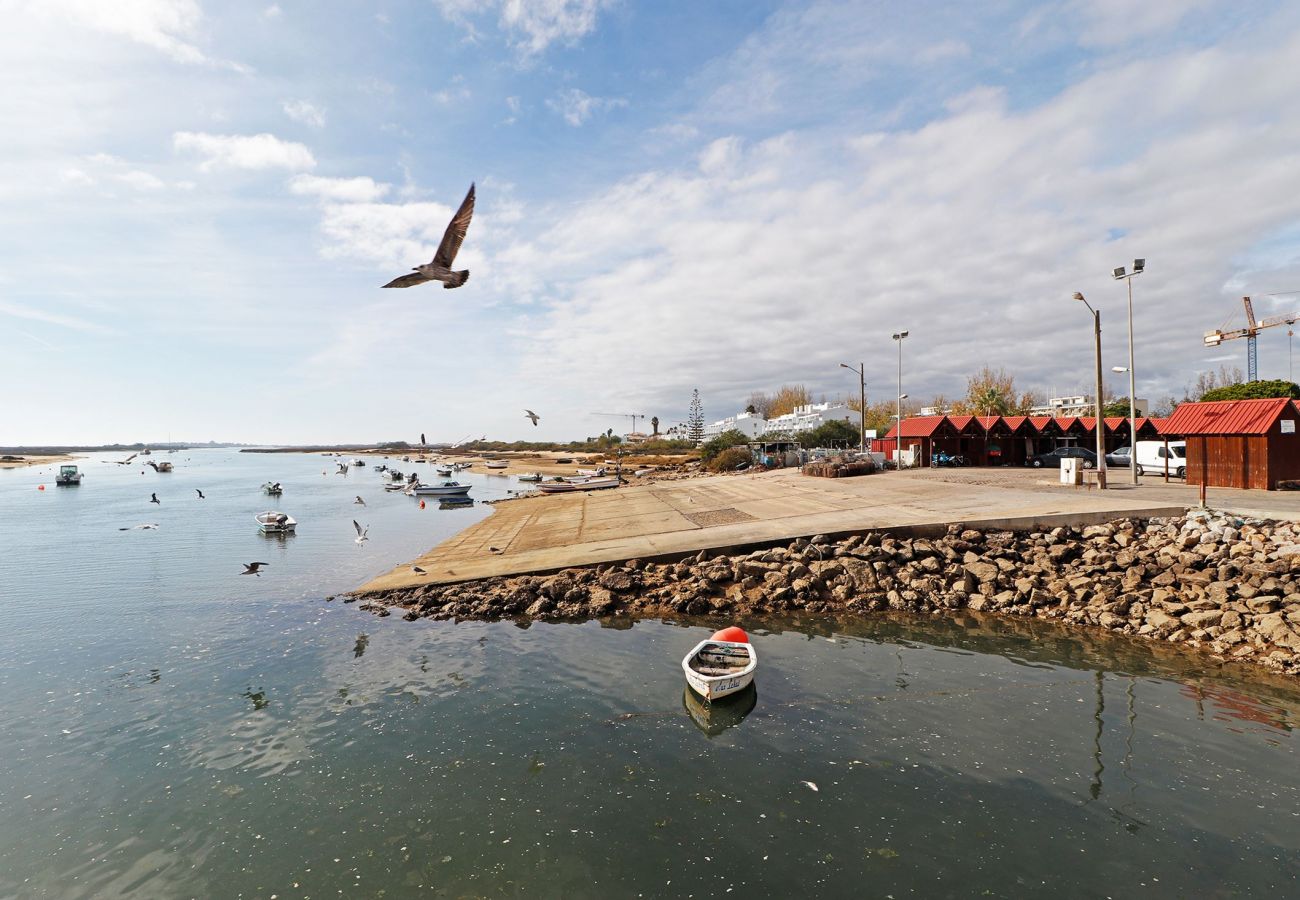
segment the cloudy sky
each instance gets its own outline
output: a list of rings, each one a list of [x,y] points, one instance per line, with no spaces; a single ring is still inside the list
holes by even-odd
[[[0,0],[0,379],[0,444],[180,439],[291,442],[467,437],[570,439],[625,425],[592,413],[638,412],[675,422],[698,386],[709,419],[732,413],[751,391],[799,381],[832,398],[857,390],[838,362],[866,361],[870,397],[894,395],[894,330],[908,328],[903,388],[915,398],[962,394],[966,375],[986,363],[1013,371],[1021,387],[1072,393],[1091,379],[1091,321],[1070,294],[1081,290],[1104,314],[1106,367],[1126,362],[1125,292],[1107,273],[1141,255],[1149,269],[1135,284],[1139,396],[1178,395],[1199,370],[1244,364],[1244,341],[1205,351],[1202,332],[1241,319],[1239,296],[1255,294],[1261,316],[1300,309],[1300,278],[1300,7],[1293,3],[1138,0],[839,2],[760,0],[387,0],[322,3],[293,0]],[[378,287],[429,257],[470,181],[478,184],[478,208],[459,262],[474,274],[462,289]],[[1260,338],[1261,377],[1287,377],[1285,328]],[[524,406],[542,414],[536,430],[523,417]]]

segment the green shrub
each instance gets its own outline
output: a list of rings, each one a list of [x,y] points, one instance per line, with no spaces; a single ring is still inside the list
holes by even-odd
[[[720,472],[733,471],[739,468],[744,464],[751,463],[753,458],[750,450],[746,447],[734,446],[723,450],[706,463],[706,468],[712,472]]]
[[[741,432],[733,429],[722,433],[706,442],[700,447],[701,459],[707,463],[723,452],[731,448],[746,446],[749,442],[749,438]]]
[[[1260,381],[1223,386],[1206,391],[1201,398],[1202,401],[1213,401],[1280,398],[1300,399],[1300,387],[1291,381],[1280,380]]]

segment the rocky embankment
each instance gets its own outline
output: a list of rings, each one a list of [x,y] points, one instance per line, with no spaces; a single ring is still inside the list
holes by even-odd
[[[354,597],[380,616],[403,611],[406,618],[521,619],[561,620],[622,615],[650,616],[809,613],[848,614],[887,610],[932,614],[961,609],[1062,621],[1201,649],[1222,658],[1251,662],[1294,676],[1300,669],[1300,524],[1243,519],[1208,512],[1175,519],[1123,520],[1080,528],[1060,527],[1040,533],[983,532],[954,525],[938,538],[900,538],[876,532],[833,540],[820,536],[742,555],[702,552],[683,561],[667,563],[637,561],[566,570],[551,575],[503,577],[462,584],[436,585]]]

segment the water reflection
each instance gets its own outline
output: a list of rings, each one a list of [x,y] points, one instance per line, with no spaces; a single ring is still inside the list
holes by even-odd
[[[738,726],[755,708],[757,701],[757,687],[752,683],[744,689],[732,695],[710,703],[703,700],[688,687],[683,688],[683,705],[695,725],[708,736],[713,737],[721,734],[728,729]]]

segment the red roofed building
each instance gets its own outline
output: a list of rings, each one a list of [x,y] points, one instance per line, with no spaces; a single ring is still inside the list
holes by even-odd
[[[1186,440],[1187,484],[1270,490],[1277,488],[1279,481],[1300,480],[1300,434],[1297,430],[1300,411],[1291,399],[1277,398],[1180,404],[1162,426],[1162,434],[1182,436]]]
[[[930,465],[936,441],[953,442],[957,439],[958,433],[946,416],[927,416],[902,419],[901,442],[903,451],[911,449],[917,450],[916,466],[924,467]],[[885,453],[887,459],[893,459],[898,445],[898,426],[896,425],[887,432],[886,438],[873,441],[873,450]]]

